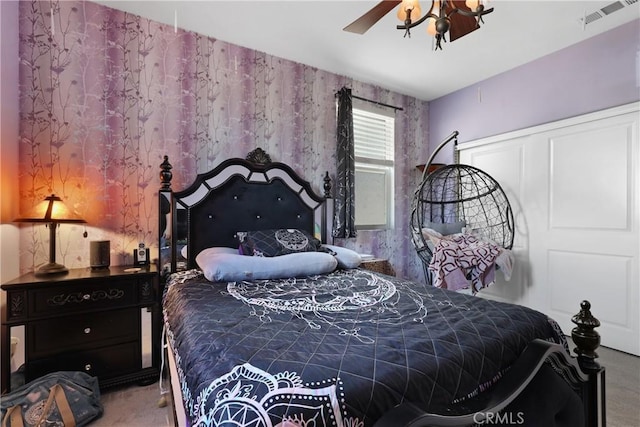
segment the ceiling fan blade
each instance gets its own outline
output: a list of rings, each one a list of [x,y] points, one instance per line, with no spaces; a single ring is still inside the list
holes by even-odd
[[[455,13],[450,16],[451,25],[449,31],[449,41],[451,42],[472,32],[478,28],[476,17],[466,16],[459,13]],[[470,11],[472,10],[468,7],[467,7],[464,0],[455,0],[449,2],[449,4],[453,3],[447,13],[454,8]]]
[[[363,34],[384,16],[399,4],[401,3],[401,0],[383,0],[359,18],[354,21],[350,24],[343,28],[342,30],[359,34]]]

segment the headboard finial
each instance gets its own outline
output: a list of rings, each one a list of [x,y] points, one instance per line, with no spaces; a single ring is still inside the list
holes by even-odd
[[[324,179],[324,195],[325,199],[327,199],[331,198],[331,191],[332,185],[330,176],[328,171],[326,171]]]
[[[161,170],[160,174],[161,184],[161,190],[171,190],[171,186],[172,174],[171,170],[173,166],[169,162],[166,154],[163,161],[160,166]]]
[[[257,164],[266,165],[271,163],[272,161],[269,155],[259,147],[247,154],[246,159],[251,162]]]

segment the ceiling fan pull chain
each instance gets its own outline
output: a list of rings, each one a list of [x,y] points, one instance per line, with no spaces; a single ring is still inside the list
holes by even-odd
[[[412,10],[407,8],[406,13],[406,17],[404,21],[404,22],[406,29],[403,38],[409,37],[410,39],[411,35],[410,32],[410,28],[412,23],[411,16]]]

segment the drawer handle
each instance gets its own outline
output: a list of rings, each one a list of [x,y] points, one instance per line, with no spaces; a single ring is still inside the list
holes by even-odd
[[[84,294],[82,298],[85,300],[89,300],[91,298],[90,294]]]
[[[84,333],[87,334],[91,333],[91,329],[90,327],[86,327],[84,330]]]
[[[92,368],[91,364],[86,364],[84,368],[85,370],[86,371],[90,371]]]

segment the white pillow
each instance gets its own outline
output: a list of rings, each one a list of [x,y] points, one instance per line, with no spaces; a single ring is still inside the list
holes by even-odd
[[[422,233],[424,237],[429,238],[429,237],[442,238],[443,236],[441,233],[433,229],[429,228],[422,228]]]
[[[430,240],[435,244],[437,244],[444,236],[439,232],[430,228],[422,228],[422,234],[425,239]]]
[[[337,261],[340,268],[347,269],[357,268],[362,262],[362,258],[360,254],[354,251],[347,248],[332,245],[324,244],[323,243],[322,247],[327,249],[332,252]]]
[[[259,257],[217,252],[209,249],[204,250],[197,255],[196,262],[208,280],[213,282],[228,281],[277,279],[282,278],[311,276],[330,272],[336,269],[338,262],[331,254],[319,252],[306,252],[294,253],[273,257]]]

